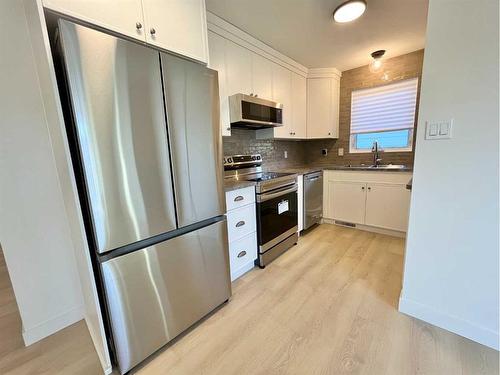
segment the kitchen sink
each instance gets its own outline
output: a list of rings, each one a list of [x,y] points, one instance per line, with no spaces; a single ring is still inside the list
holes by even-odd
[[[407,167],[405,165],[387,164],[385,165],[371,165],[370,168],[383,169],[403,169]]]
[[[380,165],[347,165],[344,167],[351,169],[392,169],[405,169],[406,167],[405,165],[389,164],[382,164]]]

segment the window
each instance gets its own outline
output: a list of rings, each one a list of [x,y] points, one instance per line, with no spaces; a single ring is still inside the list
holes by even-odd
[[[380,148],[387,152],[404,151],[412,151],[412,146],[418,83],[418,77],[372,88],[352,91],[351,100],[351,119],[350,142],[350,152],[370,152],[374,141],[378,142]]]

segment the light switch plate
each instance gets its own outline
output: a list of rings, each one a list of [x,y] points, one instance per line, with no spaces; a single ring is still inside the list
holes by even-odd
[[[453,119],[448,120],[440,121],[427,121],[426,126],[425,139],[429,140],[442,139],[448,139],[452,138],[452,131]]]
[[[338,156],[344,156],[344,150],[343,148],[339,148],[338,151]]]

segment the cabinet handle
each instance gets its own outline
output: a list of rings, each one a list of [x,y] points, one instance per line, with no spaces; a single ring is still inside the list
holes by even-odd
[[[257,99],[258,95],[257,94],[254,95]]]
[[[363,192],[365,189],[364,185],[362,188]]]
[[[368,191],[371,191],[371,187],[368,187]]]
[[[140,22],[136,22],[136,29],[138,30],[142,29],[142,24]]]
[[[236,202],[244,200],[244,197],[240,195],[241,196],[238,196],[234,198],[234,202]]]
[[[235,226],[237,227],[240,227],[245,225],[245,221],[240,221],[237,223],[236,224]]]
[[[156,31],[154,28],[151,28],[150,30],[150,34],[153,35],[155,35]]]
[[[247,253],[247,252],[243,250],[244,251],[239,252],[237,256],[239,258],[244,257]]]
[[[331,135],[331,132],[328,132],[328,135]]]

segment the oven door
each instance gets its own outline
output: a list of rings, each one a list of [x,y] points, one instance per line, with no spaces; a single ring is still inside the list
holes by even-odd
[[[295,184],[290,186],[257,195],[257,229],[260,253],[262,253],[284,240],[297,231],[298,225],[297,186],[297,184]]]

